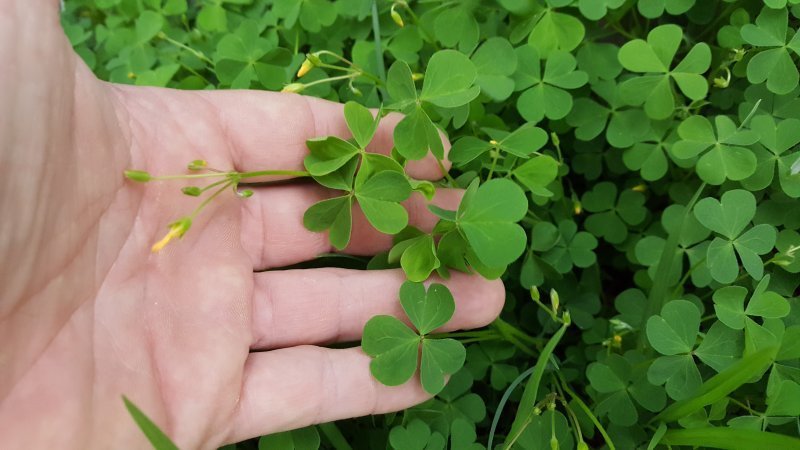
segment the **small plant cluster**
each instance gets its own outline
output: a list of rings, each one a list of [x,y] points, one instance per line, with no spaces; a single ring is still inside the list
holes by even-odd
[[[417,373],[431,400],[400,413],[319,425],[236,444],[231,448],[382,448],[398,450],[481,449],[695,448],[800,449],[800,207],[800,72],[800,2],[793,0],[419,0],[207,0],[67,0],[63,25],[78,52],[100,77],[117,82],[191,89],[251,88],[301,93],[342,102],[352,139],[329,136],[309,140],[304,171],[220,172],[194,160],[187,175],[159,176],[132,170],[126,176],[140,182],[177,178],[209,181],[205,187],[184,186],[184,194],[204,197],[195,211],[171,224],[165,238],[154,245],[156,251],[188,231],[192,220],[208,203],[230,189],[245,198],[252,193],[238,184],[267,175],[305,176],[340,194],[309,207],[303,219],[307,229],[327,233],[336,249],[344,250],[350,241],[353,207],[359,207],[374,228],[395,238],[390,251],[360,261],[363,269],[402,268],[407,278],[397,297],[411,325],[391,316],[376,316],[367,322],[361,344],[376,379],[387,385],[404,384]],[[440,333],[456,309],[452,293],[430,277],[448,278],[453,270],[504,279],[508,298],[501,317],[484,330]],[[429,233],[409,226],[403,202],[413,194],[432,198],[444,186],[466,190],[456,211],[428,206],[439,222]],[[390,111],[404,115],[394,130],[394,149],[388,157],[365,151],[382,117]],[[435,183],[414,179],[404,170],[408,160],[437,159],[445,179]],[[158,436],[141,412],[129,405],[138,423]],[[454,145],[445,153],[442,132]]]

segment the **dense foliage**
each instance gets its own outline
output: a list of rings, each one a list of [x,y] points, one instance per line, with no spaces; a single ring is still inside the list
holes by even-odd
[[[490,1],[254,0],[66,0],[63,25],[76,50],[100,77],[116,82],[190,89],[242,88],[291,91],[348,103],[344,113],[354,138],[320,137],[309,142],[306,170],[318,182],[343,194],[311,207],[303,220],[309,229],[328,232],[337,249],[349,241],[352,209],[357,203],[375,229],[396,236],[392,251],[365,261],[341,263],[372,269],[401,266],[409,279],[397,295],[414,328],[388,316],[377,316],[366,325],[362,348],[373,358],[372,374],[386,384],[403,384],[419,369],[423,387],[436,398],[400,413],[326,424],[237,444],[237,448],[389,448],[397,450],[511,448],[532,449],[693,447],[759,449],[800,449],[800,257],[800,169],[799,6],[797,0],[496,0]],[[445,278],[452,269],[505,279],[508,301],[501,317],[486,330],[435,334],[453,316],[454,298],[442,284],[420,285],[435,272]],[[430,196],[442,185],[468,189],[457,211],[430,208],[441,220],[431,234],[411,228],[401,203],[415,191]],[[450,136],[452,171],[444,181],[434,184],[407,178],[403,163],[426,156],[445,157],[437,129]],[[396,131],[392,158],[364,153],[377,122],[363,106],[405,114]]]

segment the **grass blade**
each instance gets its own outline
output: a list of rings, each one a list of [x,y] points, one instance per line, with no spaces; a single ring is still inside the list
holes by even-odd
[[[768,349],[746,356],[710,379],[701,386],[698,394],[691,398],[673,403],[658,415],[650,422],[659,421],[670,422],[675,421],[717,401],[724,398],[741,386],[760,374],[773,362],[777,349]]]
[[[334,422],[319,424],[318,427],[334,448],[336,450],[353,450],[343,435]]]
[[[123,400],[127,409],[134,420],[139,427],[156,450],[178,450],[178,448],[162,430],[156,425],[134,404],[130,401],[127,397],[123,396]]]
[[[520,402],[520,405],[508,436],[514,436],[511,442],[512,444],[516,439],[524,430],[526,422],[533,412],[538,394],[540,383],[547,365],[554,350],[562,338],[571,321],[565,319],[565,322],[549,340],[542,351],[535,366],[531,377],[527,383]],[[505,449],[509,448],[508,444],[504,444]]]
[[[668,430],[661,440],[660,444],[676,446],[687,446],[707,448],[746,450],[781,449],[785,450],[800,449],[800,439],[784,435],[768,432],[751,430],[717,427],[702,428],[675,430]]]

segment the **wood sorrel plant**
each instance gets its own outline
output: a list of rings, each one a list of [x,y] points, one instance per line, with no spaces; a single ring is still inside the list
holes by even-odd
[[[303,220],[309,229],[328,233],[335,248],[344,249],[350,240],[352,207],[359,206],[373,227],[395,237],[391,250],[361,264],[365,268],[401,267],[408,279],[397,296],[412,326],[382,315],[368,321],[361,345],[373,358],[372,373],[385,384],[402,384],[419,371],[423,387],[436,397],[401,414],[340,422],[261,438],[264,447],[291,440],[299,448],[479,449],[608,448],[799,448],[800,431],[800,276],[800,166],[799,3],[795,0],[502,0],[495,1],[251,0],[188,2],[184,0],[67,0],[64,23],[77,50],[102,78],[120,82],[193,89],[218,88],[285,90],[342,102],[353,138],[320,137],[309,142],[304,174],[339,194],[308,209]],[[453,297],[441,284],[425,283],[434,275],[444,278],[453,270],[504,279],[508,297],[502,316],[486,330],[436,333],[453,313]],[[187,180],[208,182],[183,191],[200,197],[198,209],[173,223],[156,249],[183,235],[208,201],[231,190],[246,196],[240,185],[259,175],[286,175],[281,170],[249,174],[218,172],[195,161]],[[412,229],[401,203],[415,191],[430,198],[441,185],[467,190],[455,212],[429,206],[439,221],[430,233]],[[393,152],[387,157],[364,152],[381,117],[391,110],[405,115],[395,129]],[[408,177],[405,164],[428,155],[453,164],[443,183],[433,184]],[[446,157],[439,132],[447,134],[454,146]],[[160,179],[140,172],[127,173],[134,181]]]

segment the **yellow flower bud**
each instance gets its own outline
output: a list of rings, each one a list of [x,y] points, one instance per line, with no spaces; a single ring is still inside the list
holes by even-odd
[[[646,192],[647,188],[648,187],[644,184],[639,184],[635,186],[630,189],[634,191],[636,192],[640,192],[641,193]]]
[[[423,80],[424,76],[422,73],[412,73],[412,80],[415,81]]]
[[[304,60],[304,61],[296,74],[297,78],[301,78],[306,75],[309,71],[315,67],[314,63],[310,60],[308,58]]]

